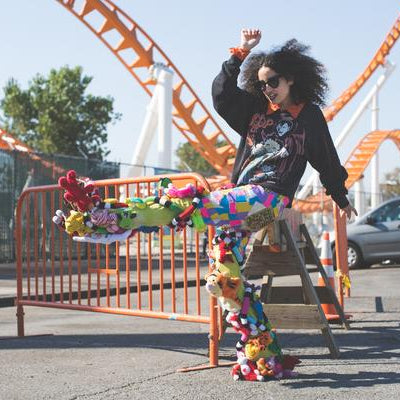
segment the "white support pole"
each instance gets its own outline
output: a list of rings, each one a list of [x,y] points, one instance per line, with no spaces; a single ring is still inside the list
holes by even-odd
[[[313,223],[317,229],[318,232],[320,232],[320,212],[318,211],[314,212],[313,213]],[[319,179],[318,175],[315,175],[313,183],[312,192],[312,194],[317,194],[319,191],[320,190]]]
[[[147,107],[146,115],[139,137],[138,141],[134,150],[134,154],[131,162],[132,166],[128,170],[127,176],[131,177],[136,177],[143,176],[144,174],[143,166],[151,143],[155,132],[158,121],[157,107],[159,99],[159,89],[157,85],[156,87],[151,100]]]
[[[371,208],[377,207],[380,203],[379,175],[379,147],[375,153],[371,160]],[[378,92],[373,97],[371,104],[371,130],[373,131],[378,130],[378,124],[379,126],[378,119],[379,115],[378,98]]]
[[[360,218],[366,211],[365,202],[365,198],[364,185],[363,178],[360,178],[356,183],[355,181],[354,202],[355,202],[354,206],[358,212],[358,216],[356,216],[356,220]]]
[[[157,167],[171,169],[172,127],[172,81],[173,75],[172,70],[161,63],[155,63],[150,67],[149,71],[152,78],[157,81],[151,100],[147,108],[145,119],[140,133],[139,138],[134,150],[134,154],[131,162],[132,166],[127,170],[127,176],[133,177],[145,175],[144,164],[157,128],[158,128],[158,139],[157,144],[158,154]]]
[[[171,158],[172,146],[172,93],[173,92],[172,83],[173,73],[169,68],[163,67],[160,71],[157,80],[160,93],[158,105],[158,167],[170,169],[172,168]]]
[[[334,142],[336,148],[339,148],[349,134],[363,113],[368,107],[372,100],[374,96],[380,89],[386,81],[390,76],[395,68],[395,64],[391,63],[390,61],[386,61],[384,68],[385,68],[384,72],[378,79],[376,83],[364,99],[350,119]],[[311,175],[308,179],[305,184],[299,192],[297,198],[301,199],[305,199],[308,195],[311,189],[314,180],[314,176],[318,175],[316,171],[313,171]]]

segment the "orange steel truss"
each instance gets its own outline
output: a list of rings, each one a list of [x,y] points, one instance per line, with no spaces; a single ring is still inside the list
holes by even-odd
[[[109,0],[84,0],[80,9],[73,0],[56,0],[79,19],[83,23],[100,39],[119,60],[147,93],[151,96],[156,82],[149,77],[148,68],[156,62],[160,62],[169,67],[174,73],[175,82],[173,88],[173,123],[198,153],[214,166],[221,175],[228,176],[232,168],[236,149],[234,145],[222,130],[178,69],[162,50],[142,28],[124,12]],[[223,140],[227,142],[225,146],[217,147],[217,143]],[[115,40],[116,35],[119,39]]]
[[[180,236],[172,231],[167,235],[161,227],[158,233],[139,233],[124,242],[101,246],[97,244],[83,244],[75,242],[50,221],[56,210],[63,208],[62,189],[55,185],[30,188],[24,191],[18,201],[16,212],[17,294],[16,302],[17,310],[18,336],[24,336],[24,306],[37,306],[174,320],[209,324],[209,367],[218,366],[218,323],[216,299],[208,295],[201,296],[201,276],[209,270],[208,262],[201,261],[199,251],[200,241],[198,233],[194,233],[194,250],[190,258],[188,234],[185,228]],[[122,190],[127,197],[146,197],[157,192],[158,176],[136,179],[111,179],[94,182],[104,197],[118,197]],[[209,189],[206,179],[196,174],[180,174],[168,176],[177,187],[187,183],[200,184]],[[209,244],[214,233],[210,227],[209,234]]]
[[[176,81],[173,90],[173,122],[188,141],[199,153],[203,157],[219,171],[219,175],[209,179],[209,183],[214,187],[228,182],[233,165],[236,148],[219,126],[212,116],[179,71],[162,50],[140,26],[110,0],[84,0],[79,2],[80,6],[73,0],[56,0],[88,27],[110,50],[120,61],[146,92],[151,96],[155,82],[149,78],[147,69],[156,62],[161,62],[173,70]],[[362,74],[329,106],[323,111],[327,121],[331,121],[336,115],[352,98],[371,76],[379,65],[383,65],[388,54],[400,35],[400,16],[399,16],[376,53]],[[358,166],[363,165],[362,158],[370,160],[373,141],[380,140],[375,138],[370,143],[366,143],[360,148],[356,147],[350,157],[355,157],[353,161],[348,160],[350,171],[347,186],[350,187],[365,168],[361,170]],[[296,200],[295,206],[303,212],[310,212],[331,208],[331,200],[322,193],[310,196],[305,200]],[[33,155],[30,148],[4,131],[0,129],[0,149],[26,151],[33,157],[40,159],[37,155]],[[221,147],[216,147],[217,141],[225,140],[228,145]],[[393,139],[397,146],[397,139]],[[116,42],[115,37],[119,38]]]
[[[28,157],[34,160],[38,160],[43,166],[50,169],[54,172],[61,174],[67,171],[63,168],[58,166],[54,163],[44,160],[41,157],[34,153],[34,150],[19,140],[8,132],[0,128],[0,150],[11,151],[17,151],[21,152],[26,153]]]
[[[110,0],[84,0],[79,9],[74,0],[56,0],[61,4],[82,22],[104,43],[121,62],[147,93],[151,95],[155,82],[148,78],[147,69],[156,61],[161,62],[172,69],[178,80],[174,86],[173,93],[173,122],[192,146],[212,165],[216,168],[220,175],[212,178],[209,183],[214,187],[221,185],[228,181],[233,165],[236,148],[219,126],[179,71],[162,50],[140,26]],[[342,108],[350,101],[378,67],[384,64],[386,57],[399,37],[400,33],[400,15],[390,30],[374,56],[364,71],[333,103],[324,110],[324,115],[327,121],[331,121]],[[297,200],[297,206],[304,212],[314,209],[326,208],[330,200],[323,195],[311,196],[305,201]],[[228,145],[217,148],[216,143],[220,140],[225,140]],[[118,42],[109,40],[116,35],[120,37]],[[157,52],[157,61],[154,57]]]
[[[358,181],[362,176],[373,156],[378,150],[380,146],[385,140],[392,140],[400,151],[400,130],[391,130],[389,131],[373,131],[364,136],[353,150],[345,163],[345,168],[347,169],[349,176],[346,182],[346,186],[348,189],[352,187],[354,183]],[[332,200],[321,191],[314,195],[310,196],[305,200],[295,200],[294,207],[304,213],[307,213],[324,210],[332,210]]]
[[[25,152],[30,153],[33,151],[29,147],[22,142],[6,131],[0,128],[0,149],[8,151],[13,150],[14,150]]]
[[[400,130],[391,130],[389,131],[372,131],[363,137],[347,159],[345,166],[349,174],[349,176],[346,182],[346,186],[349,188],[357,181],[361,178],[364,171],[367,167],[373,156],[385,140],[392,140],[400,151]]]
[[[383,42],[366,68],[348,88],[329,106],[324,111],[324,116],[329,123],[336,115],[355,95],[371,76],[377,68],[385,63],[385,59],[388,54],[400,35],[400,16],[398,16],[393,26],[386,36]]]
[[[153,53],[158,52],[159,61],[170,67],[179,79],[174,87],[173,98],[174,111],[173,116],[174,124],[194,148],[223,175],[228,176],[231,172],[236,148],[224,133],[179,71],[172,62],[161,49],[142,28],[110,0],[84,0],[82,8],[78,10],[73,0],[56,0],[85,24],[113,53],[123,64],[149,95],[153,94],[151,86],[156,82],[148,79],[147,73],[143,79],[138,75],[138,70],[145,67],[149,67],[155,62]],[[323,111],[327,121],[331,121],[334,117],[352,98],[371,76],[379,65],[383,65],[388,54],[400,35],[400,16],[399,16],[376,53],[362,74],[329,106]],[[107,33],[112,32],[120,35],[120,41],[115,44],[108,40]],[[124,55],[125,50],[130,50],[136,55],[135,59],[128,60]],[[217,140],[227,140],[227,146],[216,148]],[[184,102],[182,94],[186,90],[190,97]],[[206,134],[206,124],[211,130],[211,134]],[[198,117],[194,117],[196,108],[200,113]],[[96,13],[99,18],[94,18]]]

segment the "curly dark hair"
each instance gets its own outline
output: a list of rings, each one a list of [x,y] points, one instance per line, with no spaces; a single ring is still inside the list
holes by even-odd
[[[299,42],[295,39],[291,39],[282,46],[267,53],[263,52],[254,53],[247,58],[243,66],[240,76],[240,86],[248,92],[257,96],[263,101],[267,101],[265,97],[258,87],[258,70],[264,66],[269,67],[289,80],[295,81],[290,88],[290,93],[294,102],[297,104],[303,102],[311,102],[321,106],[325,105],[325,99],[328,89],[325,66],[307,54],[310,47]]]

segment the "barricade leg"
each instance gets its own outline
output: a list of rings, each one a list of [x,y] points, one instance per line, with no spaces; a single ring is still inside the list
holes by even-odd
[[[17,318],[17,331],[18,337],[23,337],[25,336],[24,331],[24,310],[22,305],[17,305],[17,310],[16,314]]]
[[[336,242],[335,246],[337,271],[339,276],[338,291],[338,296],[339,302],[344,310],[344,291],[345,293],[346,297],[350,297],[350,290],[349,286],[346,286],[345,291],[343,288],[344,278],[348,283],[350,279],[349,274],[347,255],[347,249],[348,245],[347,241],[346,222],[346,214],[341,215],[339,207],[335,204],[333,209],[334,219],[335,234]]]
[[[210,296],[210,322],[209,345],[209,357],[210,367],[214,367],[218,366],[218,348],[219,344],[218,341],[219,337],[218,330],[218,310],[217,301],[215,297]]]
[[[22,270],[22,226],[21,222],[22,218],[21,213],[22,205],[21,207],[22,201],[18,200],[18,205],[16,209],[16,228],[15,232],[16,248],[16,261],[17,295],[16,304],[17,308],[16,312],[17,320],[17,331],[18,337],[24,337],[24,311],[23,306],[19,303],[23,297],[23,288],[22,281],[23,277]]]

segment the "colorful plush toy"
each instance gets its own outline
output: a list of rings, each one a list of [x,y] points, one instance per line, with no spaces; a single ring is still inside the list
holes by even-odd
[[[239,352],[238,354],[237,363],[231,370],[231,374],[235,380],[241,380],[239,379],[250,381],[264,381],[265,377],[261,375],[260,371],[257,369],[257,365],[253,362],[248,360],[243,354]]]
[[[94,190],[94,186],[91,184],[84,185],[83,181],[78,182],[75,171],[70,170],[65,177],[59,177],[58,183],[65,191],[64,195],[64,199],[68,202],[73,204],[77,207],[79,211],[84,212],[91,209],[100,198],[97,194],[93,194]]]
[[[82,213],[72,210],[69,215],[65,220],[65,231],[69,234],[82,236],[93,233],[95,231],[91,227],[91,225],[87,218]]]
[[[206,284],[207,291],[211,293],[216,297],[223,297],[227,299],[231,299],[232,301],[237,302],[237,293],[240,283],[240,278],[232,278],[226,273],[220,273],[212,272],[207,274],[205,278],[207,283]]]
[[[294,375],[293,368],[300,362],[296,357],[284,356],[278,343],[277,336],[264,312],[257,292],[258,288],[244,280],[242,274],[246,248],[251,232],[259,230],[280,215],[288,202],[288,198],[263,189],[257,185],[247,185],[239,187],[229,187],[211,192],[189,185],[182,189],[175,188],[168,179],[163,179],[160,186],[161,196],[152,196],[145,198],[131,198],[122,203],[117,201],[107,202],[93,196],[93,185],[83,186],[78,182],[74,171],[69,171],[66,177],[60,178],[59,184],[67,190],[64,196],[74,209],[67,217],[59,210],[53,220],[73,236],[74,241],[108,244],[118,240],[125,240],[137,231],[147,232],[158,231],[160,226],[167,226],[179,230],[189,225],[200,231],[204,231],[207,224],[217,228],[210,259],[214,269],[206,277],[206,290],[213,296],[217,297],[223,310],[227,312],[227,321],[241,337],[236,345],[237,363],[231,372],[235,380],[240,379],[255,381],[263,381],[270,377],[282,378]]]

